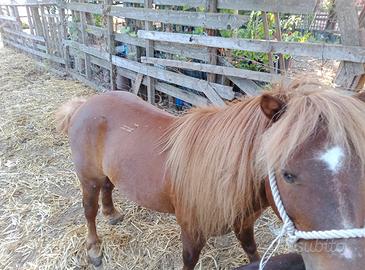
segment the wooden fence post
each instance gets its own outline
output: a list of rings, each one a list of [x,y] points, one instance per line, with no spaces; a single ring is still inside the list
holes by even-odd
[[[31,8],[30,6],[31,14],[33,19],[33,23],[35,28],[36,35],[41,36],[43,36],[43,32],[42,23],[41,21],[38,7],[36,7],[32,6]]]
[[[265,39],[268,40],[270,40],[269,26],[268,15],[267,17],[267,12],[262,12],[262,14],[264,30]],[[273,54],[274,53],[270,52],[268,54],[269,65],[270,69],[270,73],[275,73],[273,59]]]
[[[112,61],[112,57],[115,53],[115,41],[114,37],[113,20],[113,16],[108,15],[110,9],[106,8],[106,10],[104,9],[105,14],[104,15],[106,20],[107,40],[106,39],[107,46],[107,50],[110,56],[109,61],[110,69],[109,67],[110,73],[110,89],[113,91],[117,89],[116,84],[116,79],[117,73],[116,68],[113,64]],[[105,4],[107,8],[109,5],[109,7],[113,4],[113,0],[104,0],[104,4]]]
[[[16,20],[18,24],[15,25],[17,26],[15,26],[18,31],[22,31],[22,25],[19,14],[18,7],[19,6],[12,6],[13,16],[16,17]]]
[[[26,10],[28,21],[30,32],[33,35],[35,35],[34,25],[33,22],[29,6],[24,7],[26,8]]]
[[[278,41],[282,41],[281,23],[280,18],[280,14],[278,13],[274,13],[275,22],[276,28],[276,38]],[[285,60],[283,54],[279,54],[279,59],[280,69],[278,69],[279,73],[283,74],[286,73],[286,69]]]
[[[80,12],[80,22],[81,38],[82,44],[88,46],[88,34],[86,30],[87,25],[86,14],[85,12]],[[85,63],[85,73],[87,80],[91,80],[92,79],[92,75],[91,66],[90,56],[88,53],[84,53]],[[80,3],[85,3],[85,0],[80,0]]]
[[[61,6],[59,6],[59,13],[61,29],[61,33],[62,41],[61,39],[63,50],[63,58],[65,62],[66,73],[67,72],[69,73],[71,69],[70,57],[69,46],[66,46],[64,42],[68,39],[67,34],[68,36],[68,29],[67,31],[68,24],[67,26],[68,19],[66,16],[65,9]]]
[[[341,36],[341,44],[346,45],[356,46],[360,46],[360,33],[359,20],[357,12],[355,5],[354,0],[336,0],[335,2],[337,15]],[[345,88],[354,90],[359,87],[362,82],[360,79],[361,75],[365,73],[364,66],[363,64],[348,62],[342,62],[336,76],[335,83]]]
[[[41,23],[41,27],[43,32],[43,35],[45,39],[46,45],[46,50],[47,54],[48,54],[52,53],[50,51],[51,45],[49,33],[48,29],[49,29],[48,21],[45,15],[45,11],[44,6],[40,6],[41,17],[42,19],[40,23]]]
[[[147,93],[148,101],[152,104],[156,103],[155,102],[155,80],[149,76],[147,76]],[[146,57],[154,57],[154,42],[150,40],[146,40]],[[149,21],[145,21],[145,30],[148,31],[153,31],[153,23]],[[147,9],[152,8],[152,0],[144,0],[144,8]]]
[[[210,12],[215,13],[217,12],[217,8],[218,2],[217,0],[206,0],[206,12]],[[209,64],[216,65],[217,63],[217,54],[218,50],[215,48],[208,48],[209,58]],[[216,74],[208,73],[207,78],[208,82],[215,82],[216,80]],[[211,29],[206,29],[208,36],[216,36],[217,34],[217,30]]]

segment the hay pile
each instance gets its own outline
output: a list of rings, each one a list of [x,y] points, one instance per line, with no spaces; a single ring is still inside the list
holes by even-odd
[[[78,181],[73,169],[67,139],[55,133],[53,112],[61,104],[72,97],[93,95],[94,91],[74,81],[67,80],[39,70],[30,58],[7,48],[0,48],[0,194],[0,269],[90,269],[87,262],[85,247],[86,227],[81,202],[81,195]],[[117,206],[125,216],[125,220],[117,226],[109,226],[101,216],[98,217],[98,231],[103,241],[105,269],[181,269],[181,248],[179,229],[173,216],[159,214],[139,207],[115,194]],[[246,258],[234,236],[231,234],[227,236],[211,239],[203,251],[197,269],[230,269],[246,262]],[[273,237],[273,233],[268,229],[277,226],[276,220],[269,213],[259,221],[257,227],[257,237],[261,254]]]

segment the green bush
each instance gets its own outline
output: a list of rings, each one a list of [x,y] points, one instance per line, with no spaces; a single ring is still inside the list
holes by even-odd
[[[246,39],[265,39],[265,31],[262,16],[262,12],[253,11],[250,14],[248,23],[240,29],[230,30],[224,30],[220,31],[220,35],[227,38],[230,37]],[[248,69],[256,71],[266,71],[269,61],[267,53],[252,52],[237,50],[233,50],[232,53],[233,58],[235,59],[233,63],[236,67]],[[311,32],[306,32],[298,31],[296,27],[302,23],[302,19],[300,16],[292,15],[290,16],[286,16],[281,20],[282,36],[282,41],[295,42],[307,42],[311,37]],[[274,14],[268,12],[267,16],[268,20],[268,29],[270,37],[275,36],[276,28]],[[284,56],[286,59],[290,58],[289,54]]]

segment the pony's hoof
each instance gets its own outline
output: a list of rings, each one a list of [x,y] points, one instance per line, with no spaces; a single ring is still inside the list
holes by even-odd
[[[112,217],[109,218],[109,224],[112,225],[117,225],[118,223],[123,221],[124,217],[123,215],[118,213],[118,216]]]
[[[98,269],[103,269],[99,267],[102,267],[102,260],[103,256],[101,255],[96,257],[90,257],[89,255],[89,259],[90,263],[95,267],[93,268],[100,270]]]
[[[93,269],[96,270],[104,270],[103,264],[100,264],[102,265],[95,267],[97,266],[93,266]]]
[[[107,216],[108,220],[108,223],[111,225],[115,225],[121,222],[122,220],[123,222],[124,216],[117,211],[116,211],[112,214]]]
[[[94,243],[94,244],[89,246],[87,251],[89,262],[96,268],[101,266],[102,265],[102,261],[103,255],[100,243],[100,241],[96,242],[98,243]]]

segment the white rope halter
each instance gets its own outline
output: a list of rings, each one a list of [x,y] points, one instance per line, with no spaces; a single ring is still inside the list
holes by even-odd
[[[272,194],[276,207],[283,222],[284,223],[280,233],[279,234],[270,245],[264,254],[260,262],[259,270],[263,270],[266,264],[272,256],[279,246],[282,238],[287,235],[289,244],[292,245],[296,244],[298,240],[302,239],[307,240],[324,240],[337,239],[360,238],[365,238],[365,228],[353,229],[330,230],[320,231],[300,231],[296,229],[294,224],[288,215],[282,202],[278,188],[275,175],[275,171],[271,169],[269,172],[269,181]],[[270,252],[270,251],[274,246],[276,244],[275,248]]]

